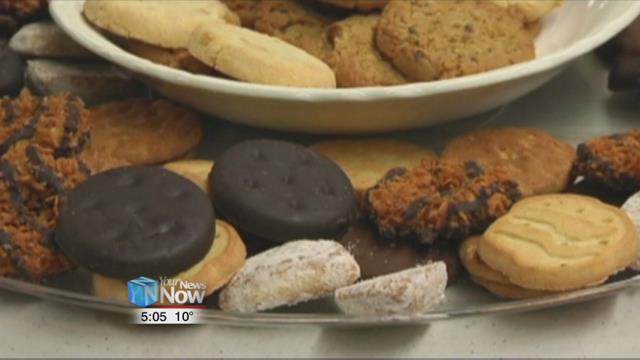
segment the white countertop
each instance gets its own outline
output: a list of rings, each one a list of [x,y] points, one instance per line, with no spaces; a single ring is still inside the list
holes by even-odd
[[[206,325],[178,327],[157,327],[129,325],[123,316],[76,308],[0,290],[0,357],[13,356],[85,356],[209,357],[232,356],[238,357],[349,356],[369,357],[374,356],[523,356],[584,357],[640,356],[640,342],[637,335],[640,328],[640,292],[632,289],[608,298],[552,309],[516,315],[471,318],[433,323],[429,326],[422,326],[370,329],[274,328],[251,329]],[[499,110],[468,120],[419,132],[408,132],[404,136],[413,140],[421,139],[427,132],[436,139],[476,124],[508,124],[521,125],[535,123],[574,142],[596,135],[640,126],[640,111],[637,93],[611,97],[606,91],[606,74],[591,56],[579,61],[558,78],[538,91]],[[238,129],[227,125],[215,128],[216,136],[229,135],[236,140],[244,135],[235,135]],[[207,149],[213,151],[226,145],[216,141]],[[248,136],[255,136],[255,131],[241,129]],[[443,145],[434,139],[434,148]]]

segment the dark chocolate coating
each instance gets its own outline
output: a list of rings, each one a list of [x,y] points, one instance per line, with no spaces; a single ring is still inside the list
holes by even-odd
[[[209,178],[216,209],[235,226],[245,231],[270,240],[281,242],[299,239],[308,239],[331,238],[345,230],[355,215],[356,206],[354,190],[348,178],[338,166],[326,157],[306,147],[291,143],[273,140],[251,140],[236,145],[226,150],[217,161]]]
[[[442,261],[446,263],[449,284],[456,281],[460,272],[460,265],[455,247],[431,248],[420,247],[402,240],[392,241],[383,238],[374,230],[374,226],[365,221],[358,221],[349,228],[339,241],[354,257],[360,267],[362,280],[401,271],[412,267],[425,264],[431,261]]]
[[[118,168],[97,174],[68,193],[56,230],[56,240],[62,249],[72,260],[94,272],[107,276],[124,279],[129,279],[139,276],[172,276],[191,267],[204,257],[212,245],[215,229],[215,218],[213,208],[206,194],[189,180],[162,168],[137,166]]]
[[[25,62],[17,53],[4,44],[0,44],[0,96],[7,96],[5,95],[13,96],[17,95],[23,87],[24,80]]]

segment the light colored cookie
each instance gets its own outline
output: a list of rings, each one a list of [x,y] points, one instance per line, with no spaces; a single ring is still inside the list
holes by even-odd
[[[128,39],[124,39],[118,43],[127,51],[139,57],[141,57],[156,63],[174,68],[188,71],[194,73],[211,75],[215,73],[213,69],[196,59],[185,49],[170,49],[144,43],[136,40]]]
[[[479,278],[472,275],[470,279],[491,293],[498,297],[506,299],[518,300],[527,299],[558,294],[557,292],[550,292],[528,289],[508,283],[507,284],[489,281],[485,279]]]
[[[335,6],[348,9],[367,11],[378,10],[384,8],[390,0],[319,0],[319,1]]]
[[[346,172],[356,190],[365,190],[373,186],[392,168],[403,167],[410,169],[419,164],[424,159],[437,159],[436,155],[430,150],[405,141],[389,139],[366,139],[362,140],[331,140],[319,142],[309,146],[328,157],[338,164]]]
[[[337,242],[329,240],[296,240],[271,249],[249,258],[242,269],[238,272],[220,294],[220,306],[223,310],[239,312],[255,312],[271,309],[285,305],[292,305],[302,302],[330,295],[337,289],[355,282],[360,276],[360,270],[352,255]]]
[[[627,201],[623,204],[622,209],[628,213],[635,225],[639,237],[640,239],[640,192],[630,197]],[[640,255],[637,260],[630,266],[633,270],[640,271]]]
[[[281,39],[297,47],[322,60],[326,59],[331,50],[331,46],[324,32],[325,28],[337,18],[321,13],[304,1],[288,0],[260,0],[254,8],[255,16],[254,29],[261,32]]]
[[[355,15],[332,24],[326,31],[333,48],[326,60],[335,72],[337,81],[339,87],[353,87],[394,85],[406,83],[404,76],[389,62],[384,58],[375,45],[375,32],[381,16],[373,13],[372,15]]]
[[[541,19],[550,12],[561,5],[563,0],[543,0],[545,1],[537,0],[491,0],[492,3],[523,14],[527,22],[534,22]]]
[[[335,301],[342,311],[348,314],[357,316],[378,315],[407,315],[420,314],[430,310],[444,299],[444,292],[447,282],[447,274],[445,262],[433,263],[374,278],[338,289],[335,293]]]
[[[75,42],[67,35],[54,23],[50,21],[42,21],[28,24],[24,26],[15,34],[11,38],[9,45],[13,50],[24,56],[71,58],[79,59],[96,58],[94,54],[89,51]]]
[[[500,218],[488,228],[478,246],[478,255],[490,267],[505,275],[511,283],[529,289],[549,291],[563,291],[577,289],[602,283],[610,276],[630,265],[637,258],[640,242],[634,225],[627,214],[620,209],[603,203],[592,197],[569,194],[555,194],[530,197],[515,204],[507,215]]]
[[[535,58],[534,36],[526,29],[523,16],[519,16],[500,6],[481,0],[442,1],[436,0],[404,0],[390,2],[383,11],[376,38],[378,47],[408,79],[416,81],[427,81],[454,77],[478,73],[529,60]]]
[[[182,49],[186,48],[193,30],[201,24],[209,24],[219,21],[223,21],[234,24],[240,24],[239,18],[221,2],[217,0],[127,0],[87,0],[84,5],[83,13],[89,21],[100,28],[120,36],[171,49]]]
[[[229,224],[220,220],[216,220],[216,232],[214,241],[209,251],[202,260],[190,268],[179,274],[170,277],[170,278],[195,282],[202,282],[206,284],[206,295],[209,295],[226,284],[243,265],[246,258],[246,247],[235,229]],[[128,297],[126,280],[116,279],[94,274],[93,281],[94,293],[100,297],[126,301]]]
[[[334,73],[325,63],[302,50],[280,39],[239,27],[219,22],[206,26],[202,26],[195,30],[188,47],[189,52],[195,57],[206,64],[227,75],[240,80],[254,83],[290,86],[328,88],[335,88],[336,84]]]
[[[473,277],[494,283],[506,285],[511,285],[507,277],[486,265],[479,257],[477,253],[477,249],[480,242],[483,240],[481,235],[470,237],[463,241],[459,248],[459,256],[464,267]]]
[[[210,193],[208,177],[214,165],[214,161],[209,160],[194,159],[196,160],[182,160],[166,163],[163,167],[167,169],[183,176],[194,182],[196,184],[204,191]]]
[[[516,181],[523,196],[560,192],[566,189],[573,179],[571,172],[572,166],[576,156],[576,151],[573,146],[538,128],[490,128],[474,130],[455,138],[448,143],[442,154],[442,159],[465,162],[473,160],[484,167],[500,167],[507,171],[509,177]]]
[[[85,156],[104,156],[116,160],[121,160],[132,165],[145,165],[156,164],[184,157],[196,148],[201,141],[202,135],[199,114],[165,100],[132,99],[124,101],[106,103],[90,109],[91,122],[92,122],[90,151],[96,152],[97,155],[89,154]]]

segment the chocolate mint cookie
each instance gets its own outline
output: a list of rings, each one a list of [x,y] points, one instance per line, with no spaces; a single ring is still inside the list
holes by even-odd
[[[111,170],[95,175],[69,193],[56,230],[56,239],[60,246],[71,259],[92,271],[107,276],[125,279],[143,275],[152,277],[174,275],[192,266],[203,258],[212,245],[215,229],[215,219],[212,206],[206,194],[188,179],[161,168],[147,167],[125,167]]]
[[[210,177],[210,183],[216,208],[234,225],[247,232],[272,240],[281,242],[299,239],[331,238],[344,231],[351,221],[355,212],[355,197],[353,187],[344,172],[333,162],[319,153],[302,146],[286,142],[271,140],[251,140],[231,147],[218,159]]]

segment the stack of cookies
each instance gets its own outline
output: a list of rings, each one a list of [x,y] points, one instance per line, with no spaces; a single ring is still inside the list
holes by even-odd
[[[262,84],[320,88],[379,86],[444,79],[484,72],[535,58],[535,38],[540,29],[540,19],[558,5],[560,1],[459,0],[455,1],[413,0],[250,0],[170,1],[90,0],[85,3],[84,15],[92,24],[105,31],[126,50],[160,64],[200,74],[229,77],[237,80]]]

